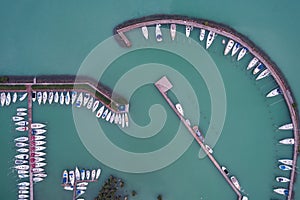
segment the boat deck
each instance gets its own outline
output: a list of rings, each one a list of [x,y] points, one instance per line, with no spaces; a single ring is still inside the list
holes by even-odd
[[[164,89],[167,88],[171,88],[172,86],[167,78],[164,75],[164,77],[155,83],[155,85],[167,102],[188,130],[191,134],[196,140],[208,157],[222,175],[227,182],[231,187],[238,197],[239,200],[243,199],[242,198],[242,196],[240,192],[234,185],[229,178],[221,168],[216,159],[214,158],[212,154],[210,154],[203,143],[196,134],[186,121],[184,117],[179,113],[172,102],[166,94],[167,90]],[[167,83],[167,85],[164,85],[164,83]]]

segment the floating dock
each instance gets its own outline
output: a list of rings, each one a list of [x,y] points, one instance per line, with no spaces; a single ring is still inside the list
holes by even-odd
[[[163,77],[155,83],[155,85],[167,102],[188,130],[191,134],[196,140],[208,157],[222,175],[227,182],[236,194],[237,195],[239,200],[243,199],[242,198],[242,196],[240,192],[234,185],[229,178],[221,168],[220,166],[212,154],[210,154],[205,146],[205,145],[199,138],[190,126],[186,121],[185,119],[178,111],[175,107],[171,100],[169,99],[167,95],[167,91],[171,89],[173,86],[166,76]]]

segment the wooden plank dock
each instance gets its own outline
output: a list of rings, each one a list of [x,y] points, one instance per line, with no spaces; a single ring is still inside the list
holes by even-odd
[[[125,25],[120,28],[116,29],[116,32],[123,41],[127,47],[131,47],[131,43],[126,36],[125,33],[134,29],[139,28],[143,26],[154,26],[157,24],[175,24],[187,26],[192,26],[195,28],[203,29],[214,32],[217,34],[224,36],[237,42],[248,49],[248,50],[254,57],[258,58],[260,62],[264,64],[279,86],[283,94],[284,98],[289,110],[293,126],[293,131],[295,142],[293,152],[293,162],[292,169],[290,177],[289,191],[288,200],[293,200],[293,191],[294,185],[296,178],[296,171],[297,161],[299,150],[299,133],[299,121],[298,112],[290,89],[286,81],[276,65],[260,50],[256,47],[246,38],[232,29],[213,22],[208,22],[205,20],[199,19],[197,20],[193,19],[189,20],[186,16],[182,16],[180,20],[180,16],[173,17],[166,15],[162,15],[163,19],[157,19],[157,16],[150,16],[155,19],[151,20],[146,17],[134,20],[137,22],[132,22],[130,23],[124,22]]]
[[[26,85],[26,87],[28,95],[27,94],[28,100],[28,129],[29,147],[29,173],[30,191],[30,200],[34,200],[34,190],[33,175],[32,166],[30,162],[32,153],[33,153],[32,150],[31,146],[32,140],[32,130],[31,126],[32,122],[32,102],[31,89],[31,85]]]
[[[221,168],[217,161],[216,160],[213,156],[213,155],[209,153],[207,149],[203,143],[196,134],[190,126],[186,121],[185,119],[178,111],[175,107],[171,100],[168,98],[167,93],[169,87],[169,90],[172,86],[167,78],[165,76],[155,83],[155,85],[167,102],[188,130],[191,134],[196,140],[208,157],[222,175],[227,182],[236,194],[237,195],[239,200],[243,199],[242,198],[242,196],[240,192],[234,185],[229,178]]]

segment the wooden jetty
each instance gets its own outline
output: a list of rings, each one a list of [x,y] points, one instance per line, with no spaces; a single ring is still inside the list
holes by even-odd
[[[190,18],[186,16],[170,15],[151,15],[153,16],[144,17],[137,19],[130,20],[119,25],[115,28],[115,33],[117,33],[122,41],[124,42],[127,47],[131,47],[131,43],[126,36],[125,33],[134,29],[139,28],[143,26],[154,26],[157,24],[176,24],[188,26],[192,26],[195,28],[203,29],[214,32],[217,34],[224,36],[237,42],[248,49],[248,50],[254,57],[258,58],[260,62],[264,64],[279,86],[283,94],[284,98],[289,110],[293,126],[293,131],[295,142],[293,152],[293,162],[291,174],[290,179],[288,200],[293,200],[293,191],[294,185],[296,178],[296,173],[297,159],[299,151],[300,151],[299,146],[299,122],[298,111],[291,91],[286,81],[280,71],[277,65],[269,59],[265,53],[261,50],[252,42],[246,37],[229,27],[218,23],[202,19]]]
[[[234,185],[229,178],[221,168],[220,166],[212,154],[210,154],[205,146],[205,145],[199,138],[190,126],[186,121],[185,119],[178,111],[175,107],[171,100],[169,99],[167,95],[167,91],[172,88],[172,85],[165,75],[164,77],[163,77],[155,83],[155,85],[167,102],[179,118],[191,134],[196,140],[199,144],[208,157],[222,175],[227,182],[231,187],[233,190],[237,195],[239,200],[243,199],[242,198],[242,196],[240,192]]]
[[[32,141],[32,130],[31,126],[32,122],[32,102],[31,89],[31,85],[27,85],[26,87],[28,95],[28,130],[29,148],[29,173],[30,191],[30,200],[33,200],[34,198],[33,193],[34,195],[34,189],[33,176],[32,165],[30,161],[31,160],[31,156],[33,152],[32,151],[31,145]]]

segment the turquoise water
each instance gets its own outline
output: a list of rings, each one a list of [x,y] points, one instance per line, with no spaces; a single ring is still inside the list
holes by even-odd
[[[117,1],[103,2],[93,1],[88,4],[79,1],[66,3],[25,1],[27,2],[2,1],[0,8],[0,73],[16,75],[55,74],[76,74],[82,62],[97,45],[112,35],[112,28],[123,21],[135,17],[158,13],[179,14],[205,18],[228,24],[248,37],[265,51],[278,65],[287,79],[299,104],[300,94],[297,90],[299,69],[298,67],[297,48],[300,43],[298,35],[299,3],[293,2],[288,4],[278,1],[267,2],[255,1],[247,2],[233,1],[229,3],[219,2],[193,1],[188,2],[178,1],[127,1],[121,2]],[[266,99],[265,94],[276,86],[273,80],[269,77],[256,83],[254,77],[244,69],[252,56],[248,55],[238,63],[229,56],[223,57],[222,37],[218,36],[208,53],[215,63],[222,77],[226,93],[227,109],[223,131],[214,149],[214,154],[217,160],[227,166],[231,173],[237,176],[245,193],[252,199],[260,199],[281,198],[272,193],[272,187],[280,185],[273,180],[276,175],[289,175],[277,169],[277,159],[291,156],[292,148],[278,145],[277,140],[288,137],[293,133],[275,131],[278,126],[289,121],[287,109],[281,97]],[[125,178],[128,192],[134,189],[139,193],[134,199],[155,199],[160,192],[164,199],[235,199],[235,195],[207,158],[198,159],[199,147],[195,141],[180,158],[170,165],[154,172],[137,174],[118,171],[97,160],[82,143],[76,130],[70,107],[55,105],[34,106],[34,120],[48,123],[47,144],[47,179],[35,186],[36,199],[71,199],[71,192],[63,191],[60,185],[60,178],[63,169],[77,166],[92,169],[100,166],[103,170],[100,181],[89,185],[85,199],[93,199],[105,178],[112,174]],[[180,122],[151,83],[138,88],[130,99],[130,114],[133,121],[140,126],[147,126],[153,122],[148,113],[152,105],[160,103],[168,119],[162,129],[152,137],[144,139],[132,137],[117,128],[101,121],[100,125],[106,130],[105,135],[119,147],[132,152],[148,152],[165,146],[175,135]],[[140,65],[150,63],[159,63],[170,67],[187,78],[195,91],[200,109],[200,121],[193,120],[192,124],[198,124],[205,133],[208,129],[212,113],[208,87],[203,79],[188,61],[172,53],[153,49],[142,49],[121,56],[108,67],[100,81],[112,88],[122,75]],[[15,154],[12,141],[15,136],[20,134],[15,132],[11,119],[17,108],[25,104],[20,104],[1,109],[0,116],[1,121],[0,150],[3,169],[0,173],[1,183],[5,192],[3,198],[16,199],[16,173],[11,173],[12,159]],[[138,29],[127,34],[135,46],[142,44],[156,44],[153,38],[146,42]],[[86,121],[86,132],[90,131],[88,122],[96,119],[92,113],[80,108],[79,113]],[[174,76],[168,76],[174,84],[174,89],[181,89]],[[198,30],[194,30],[191,35],[198,43]],[[199,63],[205,55],[199,46]],[[183,41],[178,39],[175,43],[189,44],[191,39]],[[295,190],[297,199],[300,186],[298,180]],[[170,95],[174,101],[180,96]],[[167,30],[163,30],[164,37],[169,34]],[[116,91],[122,94],[127,95],[126,91]],[[179,31],[184,31],[184,27],[178,27]],[[190,116],[194,114],[187,111],[186,115]],[[160,77],[168,72],[162,71]],[[173,48],[171,43],[166,47]],[[188,97],[182,101],[190,101]],[[186,130],[187,139],[190,139]]]

